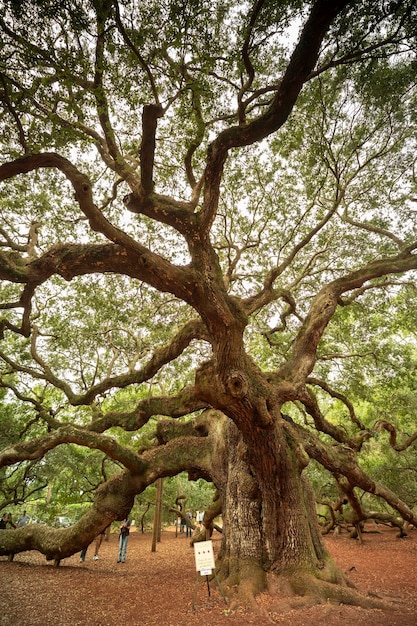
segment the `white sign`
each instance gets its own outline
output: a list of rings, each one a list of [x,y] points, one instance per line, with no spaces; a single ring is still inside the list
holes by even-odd
[[[194,544],[195,557],[196,567],[196,571],[198,571],[210,569],[210,570],[215,569],[215,563],[213,549],[213,545],[211,540],[208,541],[198,542]]]

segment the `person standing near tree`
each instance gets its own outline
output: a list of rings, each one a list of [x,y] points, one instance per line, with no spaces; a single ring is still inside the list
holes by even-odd
[[[8,514],[4,513],[0,521],[0,529],[6,529],[7,525],[7,515]]]
[[[110,523],[96,538],[95,543],[95,553],[93,557],[94,560],[98,560],[98,553],[101,545],[106,536],[109,531],[110,527]]]
[[[17,526],[20,527],[26,526],[29,522],[30,519],[26,512],[26,510],[24,510],[22,515],[20,515],[17,521]]]
[[[95,542],[95,552],[93,558],[94,561],[98,560],[98,553],[103,540],[108,532],[110,527],[110,524],[96,537]],[[86,557],[87,549],[88,551],[88,546],[82,550],[80,554],[80,562],[84,562]]]
[[[124,563],[126,559],[126,555],[128,539],[129,538],[131,521],[127,517],[123,522],[120,528],[119,539],[119,544],[118,563]]]
[[[193,532],[192,521],[193,518],[192,513],[190,509],[188,509],[186,513],[186,537],[191,537]]]
[[[16,528],[16,524],[13,522],[13,518],[11,513],[9,512],[7,515],[7,522],[11,528]]]

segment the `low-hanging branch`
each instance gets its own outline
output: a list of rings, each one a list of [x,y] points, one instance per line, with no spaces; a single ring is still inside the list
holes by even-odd
[[[374,480],[365,473],[358,463],[355,452],[353,449],[346,445],[334,443],[333,445],[328,445],[322,442],[316,435],[296,424],[285,422],[285,428],[295,430],[299,439],[308,455],[328,470],[334,475],[343,476],[348,480],[351,487],[358,487],[364,491],[375,495],[386,501],[393,509],[398,511],[403,520],[417,526],[417,514],[394,493],[380,482]]]
[[[400,445],[397,441],[397,431],[394,425],[387,421],[381,419],[376,422],[374,428],[379,434],[382,430],[386,430],[389,434],[389,442],[391,447],[398,452],[403,451],[410,447],[417,439],[417,431],[405,439]]]

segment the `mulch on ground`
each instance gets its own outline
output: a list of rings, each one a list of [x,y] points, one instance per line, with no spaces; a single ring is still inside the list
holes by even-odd
[[[184,534],[176,535],[173,529],[165,530],[155,552],[151,552],[152,534],[130,533],[126,563],[117,563],[118,535],[111,535],[109,541],[102,544],[98,561],[93,560],[93,544],[89,548],[85,563],[79,563],[79,554],[63,560],[60,567],[56,568],[37,552],[27,552],[16,555],[13,563],[0,556],[0,625],[37,626],[48,624],[59,626],[89,625],[94,626],[195,626],[269,626],[273,624],[300,626],[323,624],[329,626],[417,626],[417,530],[412,530],[407,538],[396,538],[396,530],[378,526],[378,532],[364,533],[364,545],[346,535],[325,537],[326,543],[336,562],[361,592],[383,597],[393,602],[393,611],[370,610],[329,603],[276,614],[272,599],[265,593],[259,597],[260,614],[256,615],[242,610],[230,610],[223,600],[216,583],[196,574],[194,552]],[[215,533],[213,543],[215,554],[220,547],[220,536]]]

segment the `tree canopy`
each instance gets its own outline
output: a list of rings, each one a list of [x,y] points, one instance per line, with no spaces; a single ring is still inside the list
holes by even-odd
[[[305,474],[314,479],[311,458],[333,476],[341,498],[351,505],[353,523],[377,515],[376,495],[389,505],[389,518],[416,524],[415,496],[390,479],[384,486],[378,467],[377,456],[390,447],[415,472],[416,322],[416,5],[412,0],[359,2],[346,0],[227,2],[99,0],[82,1],[6,0],[0,10],[1,54],[0,274],[1,284],[0,384],[1,390],[0,460],[3,504],[23,502],[48,484],[58,467],[85,466],[84,478],[68,475],[68,491],[85,492],[85,480],[96,493],[92,506],[73,528],[44,532],[34,527],[1,534],[0,554],[36,549],[57,560],[78,551],[110,522],[129,513],[135,497],[159,478],[187,471],[191,477],[213,481],[221,496],[224,517],[223,578],[233,584],[234,563],[250,561],[254,593],[263,587],[263,572],[305,568],[319,577],[327,558],[320,543]],[[290,528],[304,506],[308,520],[299,532],[299,550],[295,550]],[[84,449],[94,451],[98,462],[90,471]],[[362,504],[357,491],[370,494],[370,504]],[[341,576],[328,575],[327,581],[342,584]]]

